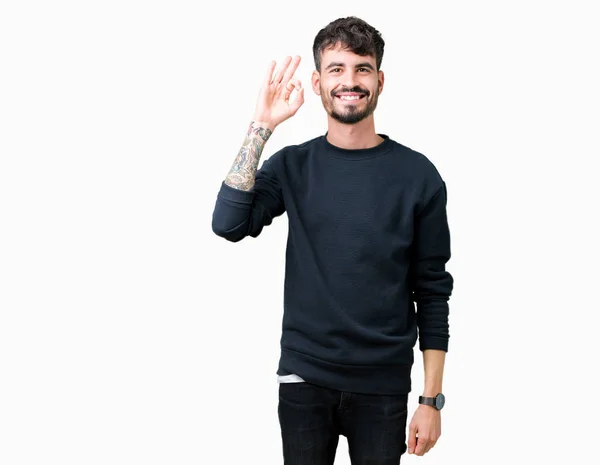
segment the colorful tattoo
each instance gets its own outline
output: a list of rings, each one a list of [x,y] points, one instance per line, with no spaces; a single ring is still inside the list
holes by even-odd
[[[249,191],[254,186],[256,173],[264,145],[273,132],[270,129],[258,126],[252,121],[248,129],[246,137],[234,162],[225,180],[226,184],[234,188]]]

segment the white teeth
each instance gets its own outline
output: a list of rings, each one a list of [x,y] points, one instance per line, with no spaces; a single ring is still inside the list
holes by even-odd
[[[343,95],[339,97],[344,100],[356,100],[360,98],[360,96],[345,96]]]

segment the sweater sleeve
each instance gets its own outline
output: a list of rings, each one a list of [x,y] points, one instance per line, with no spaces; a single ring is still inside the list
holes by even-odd
[[[262,167],[257,171],[253,188],[249,192],[234,188],[222,182],[217,197],[212,219],[212,229],[215,234],[232,242],[237,242],[248,236],[256,238],[261,232],[264,227],[271,224],[273,219],[283,214],[285,210],[281,188],[273,167],[273,155],[263,162]]]
[[[419,346],[421,351],[428,349],[448,350],[449,332],[449,307],[448,303],[453,287],[453,277],[445,268],[451,256],[450,243],[450,236],[446,210],[447,198],[447,190],[446,185],[442,180],[442,185],[417,215],[415,229],[415,239],[412,269],[413,269],[412,279],[413,297],[417,306],[417,323],[419,330]]]

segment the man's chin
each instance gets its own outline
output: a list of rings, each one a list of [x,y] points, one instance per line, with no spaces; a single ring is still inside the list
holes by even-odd
[[[329,114],[335,120],[344,124],[354,124],[358,123],[364,119],[368,116],[363,113],[359,114],[352,112],[346,112],[342,113],[335,111]]]

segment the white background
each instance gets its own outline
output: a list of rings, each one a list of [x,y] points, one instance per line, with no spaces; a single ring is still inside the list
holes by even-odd
[[[325,112],[309,85],[314,35],[332,19],[357,14],[381,31],[386,42],[382,68],[387,79],[375,114],[376,130],[429,156],[447,182],[453,257],[448,267],[456,279],[451,305],[451,338],[443,382],[447,398],[440,441],[426,457],[403,456],[402,464],[597,463],[597,395],[598,281],[597,174],[599,115],[598,28],[591,1],[460,1],[338,2],[222,2],[121,0],[97,2],[2,1],[0,21],[0,464],[282,464],[277,410],[277,380],[287,216],[280,217],[257,238],[229,244],[210,230],[217,191],[237,154],[253,112],[259,85],[270,60],[298,54],[304,58],[296,75],[306,87],[306,102],[295,117],[278,128],[264,149],[263,160],[283,146],[306,140],[326,132]],[[422,358],[417,351],[410,416],[422,387]],[[349,464],[346,440],[341,438],[335,465]]]

